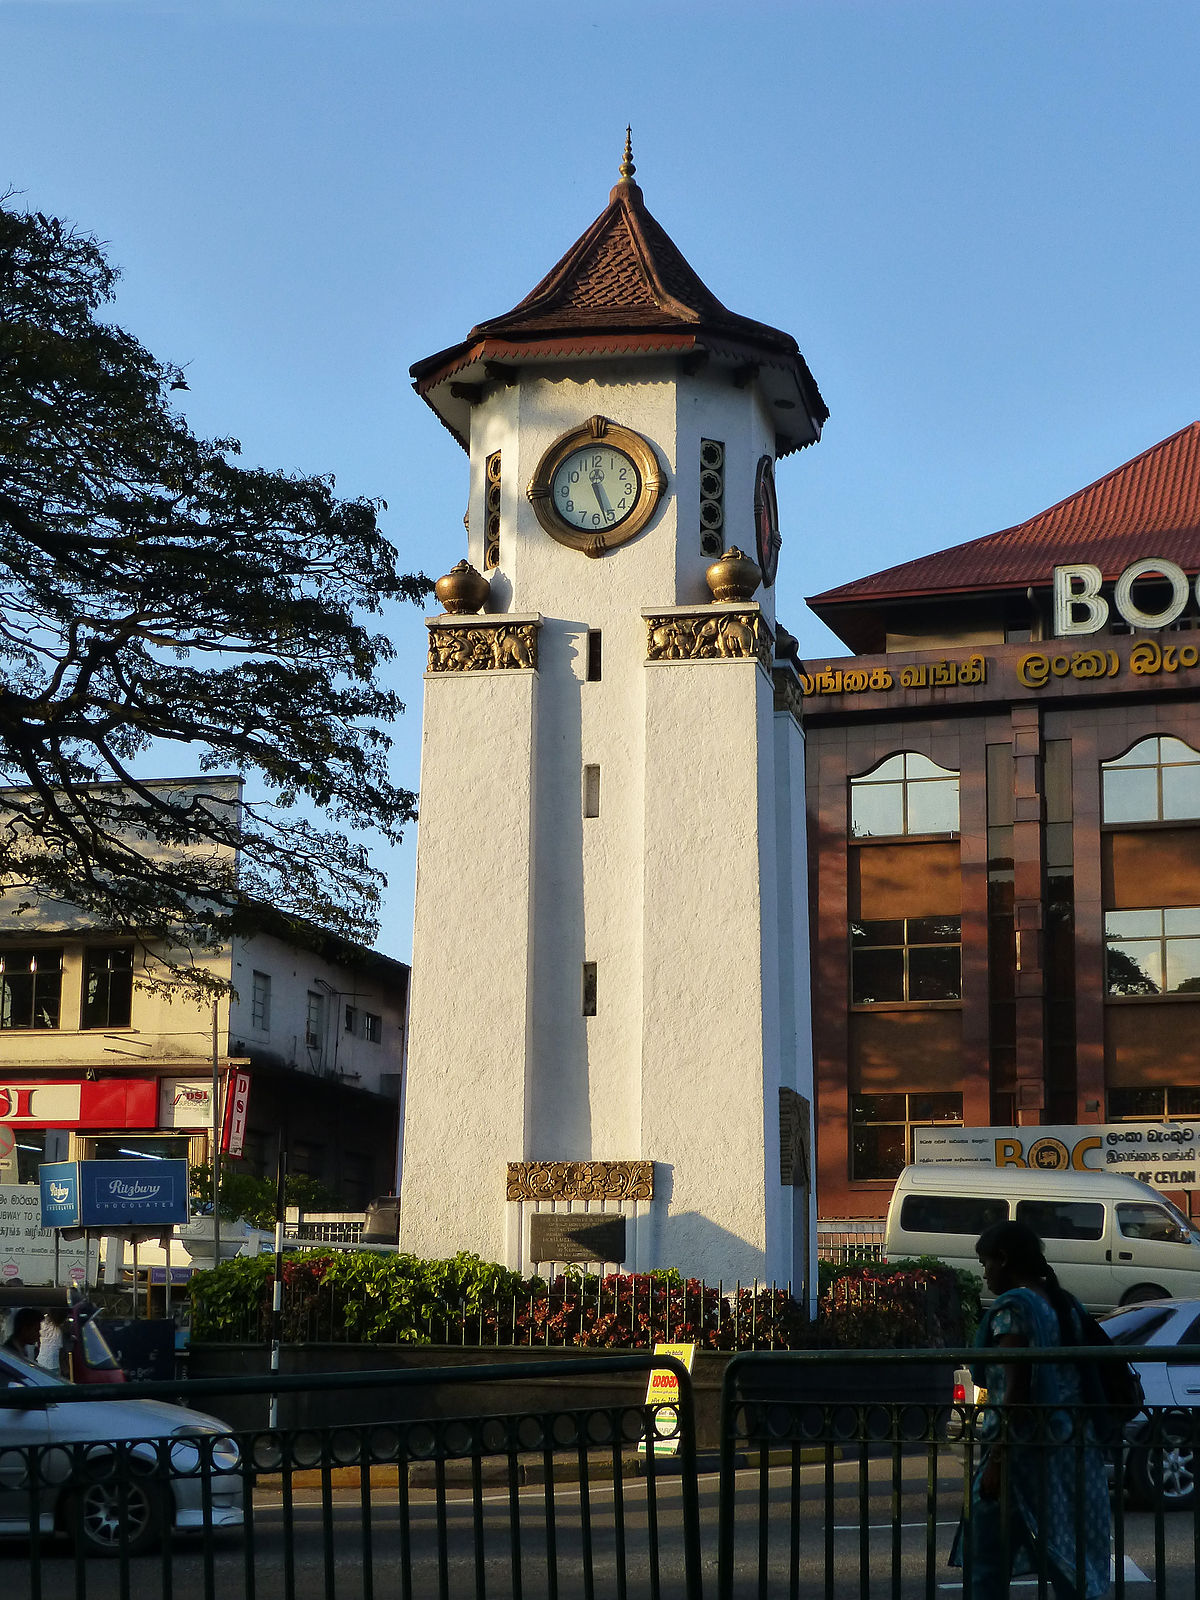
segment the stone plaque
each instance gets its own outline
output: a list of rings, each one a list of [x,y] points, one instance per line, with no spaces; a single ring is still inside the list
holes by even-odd
[[[532,1214],[530,1233],[530,1252],[533,1262],[623,1263],[626,1251],[626,1218],[619,1215],[546,1213]]]

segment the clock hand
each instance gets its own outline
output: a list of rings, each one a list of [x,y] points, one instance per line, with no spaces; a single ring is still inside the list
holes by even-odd
[[[602,489],[603,475],[598,471],[594,471],[590,476],[594,496],[601,512],[607,514],[610,508],[607,502],[607,497],[603,495]]]

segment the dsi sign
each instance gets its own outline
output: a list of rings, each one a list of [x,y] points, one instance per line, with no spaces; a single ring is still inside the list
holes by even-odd
[[[1122,572],[1114,587],[1113,603],[1120,616],[1131,628],[1152,630],[1167,627],[1178,619],[1186,607],[1193,588],[1179,564],[1160,558],[1144,558],[1133,563]],[[1110,604],[1101,594],[1103,575],[1099,567],[1086,563],[1055,566],[1053,573],[1054,635],[1060,637],[1086,635],[1101,631],[1110,617]],[[1148,611],[1139,606],[1135,597],[1135,586],[1141,580],[1152,582],[1159,596],[1164,584],[1171,590],[1169,603],[1160,609]],[[1196,601],[1200,606],[1200,579],[1198,575],[1195,586]]]
[[[188,1222],[188,1169],[185,1161],[134,1160],[44,1164],[39,1168],[42,1200],[42,1225],[53,1227],[167,1227]]]

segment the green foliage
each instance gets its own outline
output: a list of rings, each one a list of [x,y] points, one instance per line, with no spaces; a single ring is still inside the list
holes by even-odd
[[[228,1219],[241,1217],[256,1227],[270,1229],[274,1227],[276,1215],[276,1180],[272,1178],[257,1178],[225,1162],[221,1166],[219,1204],[221,1216]],[[338,1197],[317,1180],[306,1175],[289,1173],[285,1179],[285,1203],[311,1211],[338,1210]],[[212,1170],[209,1164],[200,1164],[188,1169],[193,1214],[211,1214]]]
[[[499,1296],[512,1295],[523,1284],[519,1274],[464,1252],[448,1260],[424,1260],[410,1255],[349,1251],[336,1253],[318,1250],[289,1253],[284,1262],[284,1337],[289,1340],[413,1343],[444,1342],[448,1325],[476,1317]],[[274,1257],[236,1259],[192,1277],[193,1334],[197,1339],[264,1338],[269,1334]]]
[[[390,783],[387,728],[403,708],[377,678],[393,647],[361,621],[394,599],[421,600],[429,580],[401,574],[377,520],[378,502],[337,499],[331,480],[240,466],[236,439],[197,439],[173,404],[185,376],[98,313],[112,297],[117,274],[96,240],[40,213],[24,214],[0,195],[0,783],[10,784],[0,836],[0,874],[16,874],[29,895],[74,903],[100,925],[180,949],[218,948],[234,933],[270,926],[302,939],[312,924],[359,940],[373,933],[381,878],[366,849],[338,830],[377,827],[394,840],[414,814],[414,795]],[[161,742],[183,747],[203,771],[249,775],[249,797],[140,785],[131,767]],[[325,830],[296,814],[301,802],[330,814],[335,826]],[[204,985],[202,972],[181,960],[172,969]]]
[[[824,1273],[818,1321],[810,1324],[804,1308],[782,1290],[743,1288],[731,1294],[673,1272],[595,1276],[576,1272],[544,1282],[464,1254],[442,1261],[361,1252],[313,1251],[289,1255],[284,1262],[284,1338],[290,1341],[327,1341],[642,1349],[659,1342],[690,1342],[711,1350],[824,1347],[843,1348],[935,1348],[965,1342],[957,1275],[937,1262],[853,1263]],[[270,1258],[232,1261],[193,1279],[194,1335],[201,1339],[265,1339],[269,1334],[273,1263]]]

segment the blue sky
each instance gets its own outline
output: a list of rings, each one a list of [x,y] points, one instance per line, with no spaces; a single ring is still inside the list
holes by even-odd
[[[872,570],[996,530],[1040,510],[1199,416],[1200,300],[1196,290],[1200,6],[1141,0],[798,0],[792,4],[655,3],[619,8],[327,0],[0,0],[0,186],[99,235],[124,271],[116,316],[160,356],[188,366],[187,414],[197,432],[239,436],[248,462],[335,474],[341,491],[382,496],[405,565],[438,576],[462,554],[466,458],[408,386],[407,367],[519,300],[606,204],[628,120],[647,204],[715,292],[735,310],[782,326],[797,336],[832,411],[822,444],[782,464],[779,612],[809,655],[841,649],[805,610],[802,597]],[[387,618],[399,651],[392,678],[410,709],[396,735],[395,776],[416,786],[425,628],[412,609]],[[411,947],[412,841],[380,857],[391,877],[381,946],[404,958]]]

